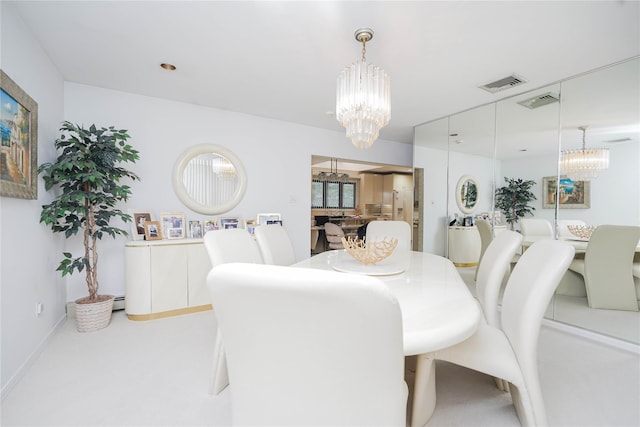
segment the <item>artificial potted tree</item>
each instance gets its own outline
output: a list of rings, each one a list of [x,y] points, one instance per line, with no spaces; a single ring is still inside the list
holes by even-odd
[[[506,221],[510,225],[510,229],[514,231],[514,225],[518,220],[526,215],[533,215],[535,207],[528,205],[532,200],[536,200],[536,196],[530,191],[531,187],[537,183],[533,180],[525,180],[517,178],[505,178],[507,185],[496,189],[495,198],[495,207],[504,213]]]
[[[110,224],[112,219],[118,218],[127,223],[132,218],[117,207],[118,203],[126,201],[131,193],[130,186],[120,183],[122,179],[139,180],[136,174],[120,166],[124,162],[135,163],[140,154],[126,142],[130,137],[125,130],[117,130],[113,127],[99,128],[92,124],[87,130],[81,126],[65,121],[60,128],[61,136],[54,143],[60,154],[54,162],[41,164],[37,173],[42,174],[46,191],[55,187],[60,190],[51,203],[42,207],[40,222],[49,226],[54,233],[64,233],[66,239],[83,232],[84,253],[76,258],[69,252],[63,252],[64,257],[57,268],[63,277],[76,271],[85,271],[89,295],[75,301],[78,332],[85,332],[104,328],[110,323],[114,296],[99,295],[97,242],[104,236],[128,235],[126,231]]]

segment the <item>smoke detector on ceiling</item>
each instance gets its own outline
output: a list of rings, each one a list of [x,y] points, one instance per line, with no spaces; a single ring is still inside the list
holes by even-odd
[[[518,104],[530,109],[534,109],[557,102],[559,102],[559,95],[551,92],[548,92],[543,94],[532,97],[518,102]]]
[[[493,82],[488,83],[479,87],[491,93],[495,93],[504,90],[512,88],[518,86],[527,82],[525,79],[519,76],[512,74],[512,75],[502,78]]]

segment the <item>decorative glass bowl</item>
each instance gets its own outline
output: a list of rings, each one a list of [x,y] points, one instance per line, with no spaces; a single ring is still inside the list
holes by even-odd
[[[373,241],[365,244],[364,240],[354,239],[350,237],[346,238],[342,237],[342,243],[347,253],[359,262],[366,265],[373,265],[389,257],[393,252],[397,246],[398,242],[397,238],[386,239],[386,238],[380,241]]]
[[[583,239],[590,239],[591,234],[592,234],[596,227],[595,226],[573,225],[567,225],[567,228],[571,234],[572,234]]]

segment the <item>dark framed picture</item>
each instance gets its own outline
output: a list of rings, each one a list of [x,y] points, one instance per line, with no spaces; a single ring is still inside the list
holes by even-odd
[[[145,239],[145,234],[144,223],[153,220],[150,210],[129,210],[128,213],[132,218],[131,225],[131,236],[132,240],[141,240]]]
[[[564,209],[585,209],[590,208],[590,181],[575,181],[565,176],[560,176],[559,185],[558,184],[556,177],[543,177],[543,208],[555,208],[556,192],[556,188],[559,186],[559,208]]]
[[[37,103],[0,69],[0,129],[1,133],[0,152],[0,195],[10,197],[29,199],[37,199],[37,113],[38,107]]]
[[[200,221],[196,220],[190,220],[189,223],[189,238],[202,238],[203,236],[203,229],[202,224]]]
[[[163,239],[162,230],[161,226],[159,221],[146,221],[144,224],[145,236],[145,240],[159,240]]]

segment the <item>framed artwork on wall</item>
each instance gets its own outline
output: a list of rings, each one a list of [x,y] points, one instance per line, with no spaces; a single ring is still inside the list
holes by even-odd
[[[575,181],[565,176],[560,176],[559,183],[559,208],[564,209],[585,209],[590,208],[590,181]],[[556,188],[558,188],[558,183],[556,177],[543,177],[543,208],[555,208],[556,192]]]
[[[28,199],[37,199],[37,113],[38,107],[37,103],[0,69],[0,128],[1,132],[0,153],[0,196]]]

